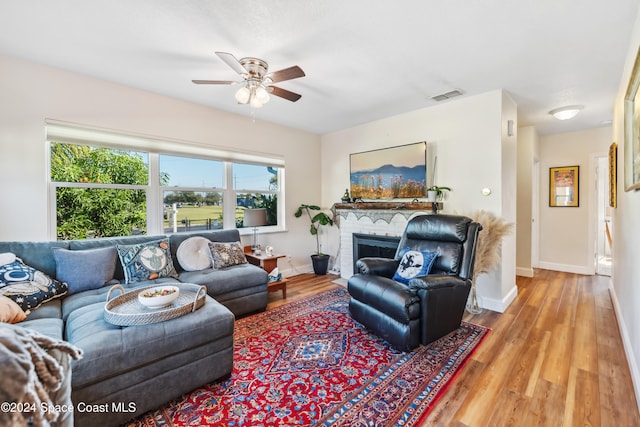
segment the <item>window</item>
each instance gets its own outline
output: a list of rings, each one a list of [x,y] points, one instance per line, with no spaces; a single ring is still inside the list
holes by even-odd
[[[239,228],[244,226],[243,222],[245,210],[253,208],[264,208],[266,211],[266,226],[277,225],[278,217],[278,196],[280,169],[276,167],[269,166],[242,164],[236,163],[232,165],[233,175],[233,188],[237,207],[236,220],[236,226]]]
[[[206,147],[157,140],[90,129],[51,125],[47,126],[50,162],[50,234],[59,240],[141,234],[158,234],[182,231],[243,227],[244,211],[251,208],[264,208],[267,212],[267,229],[284,229],[284,221],[280,216],[282,211],[284,164],[280,159],[270,161],[262,155],[232,152]]]
[[[222,229],[224,224],[223,195],[224,187],[224,162],[217,160],[193,158],[160,154],[159,159],[159,174],[158,178],[161,186],[163,205],[163,229],[165,233],[203,229]]]
[[[56,239],[77,239],[123,235],[139,234],[146,230],[146,216],[148,173],[148,158],[145,153],[55,142],[51,144],[50,157],[51,182],[55,183],[56,226]]]

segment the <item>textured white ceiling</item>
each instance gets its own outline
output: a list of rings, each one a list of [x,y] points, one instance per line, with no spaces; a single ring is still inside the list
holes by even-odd
[[[611,118],[638,6],[637,0],[408,0],[400,2],[373,0],[269,1],[239,0],[4,0],[0,5],[0,54],[17,57],[240,114],[251,115],[250,107],[236,104],[233,95],[238,86],[204,86],[191,83],[192,79],[235,80],[238,76],[213,53],[217,51],[230,52],[238,58],[251,55],[268,61],[271,71],[299,64],[307,76],[277,85],[303,95],[296,104],[276,97],[254,114],[257,118],[321,134],[434,105],[431,96],[459,88],[468,96],[502,88],[509,92],[518,105],[519,125],[536,125],[542,135],[598,127]],[[570,104],[582,104],[586,107],[576,119],[560,122],[547,115],[550,109]]]

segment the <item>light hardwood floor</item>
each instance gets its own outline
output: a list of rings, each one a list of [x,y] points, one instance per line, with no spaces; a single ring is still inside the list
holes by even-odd
[[[431,426],[601,426],[624,427],[640,426],[640,420],[629,370],[608,288],[609,277],[587,276],[536,269],[534,278],[517,277],[518,296],[503,314],[487,311],[479,315],[465,314],[464,320],[493,329],[435,406],[424,425]],[[281,292],[270,293],[268,309],[338,287],[333,281],[338,277],[304,274],[290,278],[287,288],[287,299],[283,301]]]

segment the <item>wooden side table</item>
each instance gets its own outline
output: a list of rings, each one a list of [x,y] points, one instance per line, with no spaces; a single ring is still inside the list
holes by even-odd
[[[277,255],[267,256],[266,254],[256,255],[252,253],[251,246],[245,246],[244,251],[248,262],[262,268],[269,273],[270,272],[277,267],[277,260],[286,256],[284,255]],[[289,280],[284,278],[276,282],[268,282],[268,291],[271,292],[282,290],[283,298],[286,298],[286,285]]]

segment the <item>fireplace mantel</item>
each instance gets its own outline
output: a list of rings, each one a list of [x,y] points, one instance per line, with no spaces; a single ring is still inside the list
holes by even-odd
[[[354,203],[335,203],[331,209],[334,215],[334,218],[338,220],[339,227],[340,217],[345,218],[351,213],[355,216],[357,220],[363,217],[369,218],[374,222],[378,220],[382,220],[389,223],[395,215],[399,214],[408,219],[418,211],[428,212],[429,213],[433,212],[433,203],[429,202],[358,202]],[[437,210],[443,209],[443,203],[436,203]]]
[[[357,202],[353,203],[338,203],[334,204],[332,209],[337,210],[432,210],[433,206],[432,202]],[[438,201],[437,206],[438,210],[442,210],[442,203]]]

